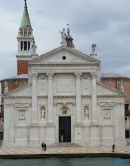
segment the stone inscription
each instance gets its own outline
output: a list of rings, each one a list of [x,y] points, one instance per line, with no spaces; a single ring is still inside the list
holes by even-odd
[[[71,92],[72,90],[72,79],[70,78],[71,79],[65,78],[58,78],[57,81],[57,91],[60,92]]]

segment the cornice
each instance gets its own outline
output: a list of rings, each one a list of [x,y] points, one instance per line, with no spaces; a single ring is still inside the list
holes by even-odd
[[[58,98],[76,98],[76,96],[74,95],[56,95],[53,97]]]
[[[97,97],[124,97],[124,95],[118,94],[120,95],[116,94],[118,95],[107,95],[103,94],[101,95],[97,95]]]
[[[18,99],[31,99],[33,97],[29,96],[3,96],[3,98]]]
[[[51,67],[59,66],[57,67],[62,66],[66,66],[64,67],[69,66],[97,66],[100,64],[96,63],[91,62],[93,63],[91,63],[87,62],[89,63],[85,62],[87,63],[83,62],[68,62],[64,63],[62,62],[56,63],[58,62],[54,63],[56,62],[52,63],[54,62],[50,62],[46,63],[42,63],[44,64],[39,63],[33,64],[28,64],[32,67],[36,67],[34,66],[42,67],[43,66],[48,67],[53,66]]]

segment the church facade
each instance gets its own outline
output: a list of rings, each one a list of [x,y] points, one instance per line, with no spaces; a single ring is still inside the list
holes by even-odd
[[[61,142],[67,142],[76,143],[84,146],[88,145],[92,146],[105,145],[110,145],[114,144],[122,146],[126,145],[125,132],[124,98],[125,94],[122,89],[118,90],[101,83],[101,77],[100,68],[101,62],[96,59],[96,52],[95,54],[96,45],[92,44],[92,52],[90,56],[83,53],[75,49],[72,37],[68,28],[67,35],[64,29],[61,33],[62,40],[61,45],[57,48],[40,56],[37,55],[36,50],[37,47],[33,35],[27,7],[26,3],[22,21],[18,35],[18,51],[17,56],[18,65],[22,61],[27,62],[28,68],[28,83],[25,85],[8,92],[8,85],[5,84],[5,94],[3,95],[4,101],[4,137],[3,146],[27,146],[40,145],[44,140],[49,145]]]

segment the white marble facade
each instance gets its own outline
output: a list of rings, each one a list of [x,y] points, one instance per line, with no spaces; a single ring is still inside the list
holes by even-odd
[[[22,87],[18,88],[3,95],[4,99],[4,138],[3,145],[8,146],[31,146],[40,145],[44,141],[48,144],[46,145],[57,143],[59,142],[59,117],[71,117],[71,142],[85,146],[109,145],[115,144],[122,146],[126,145],[125,132],[124,107],[124,98],[125,94],[121,91],[112,88],[105,85],[100,82],[100,61],[92,57],[82,53],[73,48],[64,45],[60,47],[36,58],[29,61],[29,75],[28,84]]]

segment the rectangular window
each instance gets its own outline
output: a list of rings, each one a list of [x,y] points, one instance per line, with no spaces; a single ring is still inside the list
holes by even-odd
[[[23,41],[21,41],[21,52],[23,49]]]
[[[24,41],[24,51],[28,50],[27,49],[27,41]]]
[[[129,110],[129,104],[125,104],[125,111],[128,110]]]
[[[28,50],[30,50],[30,42],[28,42]]]

